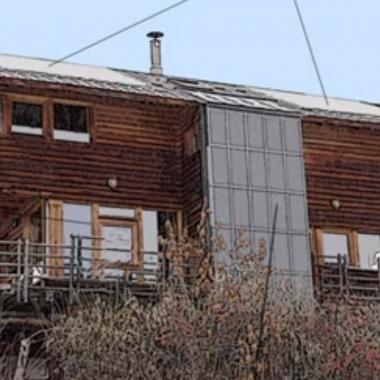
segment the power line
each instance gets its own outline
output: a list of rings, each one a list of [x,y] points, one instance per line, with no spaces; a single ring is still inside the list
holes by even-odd
[[[322,78],[315,55],[313,51],[313,49],[310,38],[309,38],[306,26],[299,6],[298,4],[298,0],[293,0],[294,5],[296,9],[298,16],[304,35],[314,67],[324,98],[327,106],[329,106],[329,102],[328,98]]]
[[[182,0],[171,5],[144,18],[129,25],[106,36],[98,40],[75,51],[61,58],[50,63],[50,67],[62,62],[89,49],[98,45],[118,35],[123,33],[144,23],[169,11],[182,5],[191,0]]]

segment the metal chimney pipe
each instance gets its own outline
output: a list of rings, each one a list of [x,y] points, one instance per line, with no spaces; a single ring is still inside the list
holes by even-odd
[[[154,31],[147,34],[147,37],[151,39],[150,42],[151,66],[150,71],[152,75],[162,76],[163,74],[162,64],[161,59],[161,38],[165,35],[161,32],[157,31]]]

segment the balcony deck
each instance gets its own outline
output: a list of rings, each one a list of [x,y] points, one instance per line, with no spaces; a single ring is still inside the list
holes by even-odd
[[[127,262],[107,262],[97,258],[96,249],[91,243],[83,244],[83,238],[74,238],[70,246],[57,245],[40,243],[32,243],[28,241],[0,241],[0,301],[2,305],[2,318],[31,317],[35,312],[51,309],[53,305],[62,304],[69,306],[83,300],[93,297],[102,297],[117,303],[131,295],[136,296],[141,302],[152,302],[158,297],[158,285],[161,276],[160,265],[157,252],[144,252],[143,257],[148,259],[139,265],[132,265]],[[121,249],[114,249],[106,248],[108,252],[113,251],[120,253]]]
[[[349,301],[370,302],[380,302],[380,261],[377,262],[377,269],[362,269],[357,267],[351,266],[345,256],[338,255],[337,257],[315,256],[314,275],[315,292],[318,300],[322,302],[341,300],[345,299]]]

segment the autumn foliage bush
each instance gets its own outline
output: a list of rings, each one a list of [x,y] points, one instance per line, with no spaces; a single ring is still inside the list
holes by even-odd
[[[164,250],[161,258],[172,263],[170,273],[161,283],[158,300],[148,305],[139,303],[134,297],[127,298],[123,304],[116,307],[99,300],[57,320],[48,333],[47,348],[67,380],[168,379],[172,380],[283,379],[364,379],[380,379],[380,307],[376,305],[353,305],[345,301],[318,306],[308,294],[295,298],[286,281],[276,273],[269,273],[266,265],[267,249],[262,241],[255,253],[247,253],[248,247],[243,237],[237,241],[235,251],[230,253],[232,263],[228,268],[221,266],[215,271],[212,263],[218,262],[218,252],[223,250],[223,242],[217,237],[208,242],[205,227],[200,226],[198,239],[191,239],[185,233],[178,238],[169,224],[167,238],[161,241]],[[199,258],[191,284],[186,275],[185,264],[193,257]],[[270,286],[266,289],[268,274]]]

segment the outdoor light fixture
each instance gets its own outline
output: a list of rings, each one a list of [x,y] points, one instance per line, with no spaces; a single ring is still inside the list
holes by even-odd
[[[118,186],[118,180],[116,176],[112,176],[114,177],[110,177],[107,181],[107,184],[110,189],[112,190],[116,190]]]
[[[332,207],[336,210],[339,210],[342,206],[341,201],[338,199],[333,199],[331,202]]]

